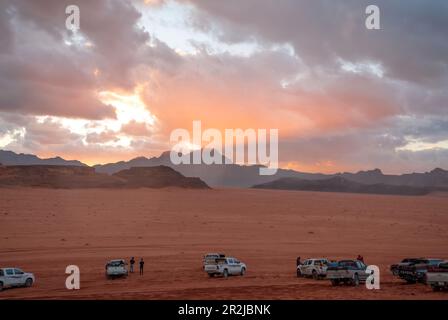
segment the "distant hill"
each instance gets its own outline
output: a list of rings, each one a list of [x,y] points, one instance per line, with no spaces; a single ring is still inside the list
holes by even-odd
[[[305,179],[322,179],[329,176],[323,174],[303,173],[291,170],[279,169],[276,175],[270,176],[259,176],[259,170],[260,166],[256,165],[247,166],[232,164],[214,164],[210,165],[202,164],[187,164],[173,165],[170,159],[170,151],[162,153],[159,157],[154,157],[150,158],[140,157],[127,161],[120,161],[120,162],[94,166],[97,172],[112,174],[116,172],[134,167],[147,167],[163,165],[171,167],[185,176],[190,177],[198,177],[212,187],[239,187],[248,188],[255,184],[264,183],[283,177],[297,177]],[[189,154],[191,160],[194,153],[202,151],[195,151]]]
[[[152,188],[174,187],[191,188],[209,188],[204,182],[197,178],[189,178],[182,175],[171,168],[162,166],[147,168],[134,168],[122,171],[112,175],[103,174],[95,172],[94,168],[77,166],[51,166],[45,165],[27,166],[24,165],[20,166],[0,166],[0,187],[31,187],[54,188],[72,189],[79,188],[141,188],[145,187]]]
[[[341,177],[348,180],[364,184],[375,184],[398,185],[421,187],[448,187],[448,171],[439,168],[435,169],[430,172],[405,174],[401,175],[385,175],[378,169],[367,171],[360,171],[356,173],[346,173],[327,174],[299,172],[293,170],[279,169],[275,175],[269,176],[259,176],[259,165],[246,166],[233,164],[215,164],[211,165],[199,164],[189,164],[173,165],[170,160],[170,152],[164,152],[158,157],[149,158],[141,157],[126,161],[95,166],[97,172],[112,174],[121,170],[133,167],[139,167],[165,165],[173,168],[177,171],[188,177],[199,177],[209,185],[213,187],[249,187],[274,181],[283,178],[297,178],[305,180],[317,180],[328,179],[334,177]],[[194,152],[192,152],[189,157],[192,158]]]
[[[216,164],[211,165],[201,164],[188,164],[172,165],[170,158],[170,152],[168,151],[155,158],[138,157],[132,160],[93,166],[96,172],[112,175],[120,171],[130,169],[134,167],[146,167],[165,166],[170,167],[186,177],[198,177],[208,185],[212,187],[233,187],[246,188],[275,181],[284,178],[296,178],[304,180],[323,180],[335,177],[341,177],[350,181],[368,185],[375,184],[380,184],[396,186],[425,187],[448,188],[448,171],[438,168],[429,172],[394,175],[383,174],[381,170],[377,169],[352,173],[347,172],[331,174],[309,173],[283,169],[279,169],[275,175],[269,176],[259,176],[259,165]],[[75,160],[69,161],[61,158],[41,159],[33,155],[16,154],[12,151],[0,151],[0,163],[7,165],[26,165],[30,164],[37,165],[53,164],[60,165],[85,166],[83,163]],[[188,154],[191,160],[196,152],[203,152],[199,150]]]
[[[319,180],[306,180],[295,178],[283,178],[267,183],[253,186],[253,188],[264,189],[296,190],[307,191],[332,192],[363,193],[389,195],[425,195],[433,191],[433,189],[429,187],[424,187],[402,186],[382,184],[363,184],[349,180],[340,176]]]
[[[367,184],[384,184],[406,186],[425,187],[448,187],[448,171],[438,168],[437,168],[429,172],[405,174],[399,175],[384,175],[380,169],[376,169],[368,171],[361,171],[357,173],[346,173],[338,174],[342,177],[352,181]]]
[[[210,188],[201,179],[197,178],[186,177],[169,167],[165,166],[159,166],[155,167],[135,167],[117,172],[112,176],[126,181],[125,186],[131,188],[147,187],[152,188],[172,187],[191,188],[199,189],[204,188]]]
[[[40,158],[34,155],[28,154],[18,154],[11,151],[0,150],[0,163],[4,165],[47,165],[70,166],[86,166],[86,164],[76,160],[66,160],[62,158],[58,157],[45,159]]]
[[[94,169],[90,167],[76,166],[61,166],[39,165],[19,165],[17,166],[0,166],[0,187],[13,187],[18,186],[52,188],[100,188],[121,187],[123,182],[114,177],[104,174],[97,174]]]

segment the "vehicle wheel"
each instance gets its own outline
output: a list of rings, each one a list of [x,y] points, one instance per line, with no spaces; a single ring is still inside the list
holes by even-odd
[[[224,269],[223,274],[224,278],[228,278],[228,274],[229,276],[228,271],[227,269],[226,269]]]
[[[244,276],[246,271],[247,270],[243,267],[241,270],[241,274],[240,272],[241,276]]]
[[[331,284],[334,286],[338,286],[339,284],[339,280],[335,279],[331,279]]]
[[[360,283],[359,276],[360,275],[356,274],[354,275],[353,284],[355,286],[359,286]]]
[[[210,278],[213,278],[214,276],[214,274],[212,273],[210,273],[208,274]]]
[[[440,291],[441,288],[439,286],[433,285],[431,286],[433,291],[436,292]]]
[[[312,277],[315,281],[316,280],[318,279],[318,275],[316,270],[313,270],[312,273]]]
[[[0,293],[3,289],[3,282],[0,282]]]
[[[303,276],[303,275],[300,269],[297,269],[297,277],[299,278]]]
[[[33,283],[33,280],[30,278],[28,278],[25,283],[26,288],[27,287],[31,287]]]

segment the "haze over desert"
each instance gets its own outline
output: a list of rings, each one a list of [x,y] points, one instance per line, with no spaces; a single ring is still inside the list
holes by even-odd
[[[388,267],[404,258],[421,256],[447,258],[448,196],[443,193],[420,196],[392,196],[293,191],[245,189],[217,189],[189,190],[176,188],[154,189],[85,189],[1,188],[0,193],[0,265],[18,266],[35,274],[36,282],[32,288],[7,289],[0,293],[0,299],[285,299],[447,299],[446,293],[432,291],[430,287],[420,284],[407,284],[391,275]],[[366,263],[379,265],[381,272],[381,290],[368,290],[364,287],[332,287],[329,281],[297,278],[295,272],[295,257],[327,257],[333,259],[353,258],[362,253]],[[202,268],[202,256],[209,252],[222,252],[240,259],[247,264],[247,273],[245,277],[209,278]],[[142,277],[135,273],[124,279],[106,280],[103,267],[109,259],[122,258],[128,260],[132,256],[145,259],[145,273]],[[73,264],[79,266],[81,273],[81,289],[70,291],[65,288],[65,267]]]
[[[92,316],[91,309],[98,308],[100,318],[210,319],[295,319],[309,312],[313,317],[335,319],[340,316],[407,318],[421,312],[423,320],[441,317],[448,309],[448,1],[259,0],[0,0],[0,310],[34,319],[41,308],[46,319],[53,313],[59,318]]]

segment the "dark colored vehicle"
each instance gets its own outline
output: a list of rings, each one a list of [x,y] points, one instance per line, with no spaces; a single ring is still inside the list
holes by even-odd
[[[401,261],[401,262],[397,264],[393,264],[390,266],[390,270],[394,276],[398,276],[398,271],[400,267],[406,266],[417,263],[421,261],[425,260],[425,258],[406,258]]]
[[[429,267],[434,267],[443,262],[443,259],[429,259],[423,258],[425,259],[419,259],[408,264],[398,267],[398,276],[402,279],[409,283],[416,283],[418,282],[425,283],[426,279],[426,274]]]

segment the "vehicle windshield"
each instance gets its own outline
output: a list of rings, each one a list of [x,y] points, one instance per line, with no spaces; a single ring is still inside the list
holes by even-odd
[[[416,261],[412,263],[417,264],[428,264],[429,262],[429,260],[423,259],[419,260],[416,260]]]
[[[354,267],[356,266],[354,261],[340,261],[338,264],[339,266],[344,267]]]
[[[111,261],[113,262],[109,262],[108,265],[110,267],[117,267],[124,266],[124,262],[122,261]]]

